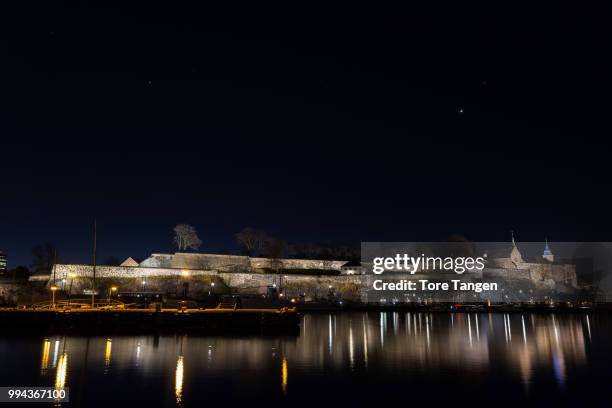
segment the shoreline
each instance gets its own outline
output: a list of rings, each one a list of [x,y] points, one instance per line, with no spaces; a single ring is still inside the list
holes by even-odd
[[[137,309],[49,309],[42,310],[26,309],[0,309],[0,325],[15,330],[49,333],[56,332],[94,333],[99,332],[130,333],[149,332],[204,333],[291,333],[299,331],[300,315],[295,309],[283,308],[279,309],[240,309],[236,310],[224,309],[167,309],[163,310]]]

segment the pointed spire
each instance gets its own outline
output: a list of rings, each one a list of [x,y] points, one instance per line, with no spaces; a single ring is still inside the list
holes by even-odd
[[[515,231],[511,230],[511,235],[512,245],[515,246],[516,246],[515,238],[514,233],[514,232]]]
[[[550,262],[554,262],[554,255],[550,249],[549,244],[547,238],[545,238],[545,248],[542,257],[546,260]]]

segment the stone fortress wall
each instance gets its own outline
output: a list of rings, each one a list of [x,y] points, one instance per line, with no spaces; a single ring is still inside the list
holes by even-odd
[[[549,286],[557,284],[566,284],[574,288],[578,288],[576,269],[575,265],[567,264],[541,263],[526,262],[522,261],[517,263],[512,262],[509,258],[493,259],[490,264],[489,271],[496,270],[503,275],[507,274],[511,271],[514,278],[519,279],[528,279],[538,284]]]
[[[332,292],[335,297],[356,301],[378,301],[389,296],[371,291],[374,279],[397,280],[403,279],[415,281],[426,279],[433,281],[459,279],[464,282],[498,282],[503,291],[478,294],[476,299],[470,294],[455,295],[435,293],[418,295],[427,296],[434,300],[455,300],[528,301],[532,298],[539,301],[546,296],[572,295],[578,288],[574,265],[528,263],[496,258],[480,273],[450,274],[419,273],[412,275],[405,273],[394,273],[390,275],[349,275],[341,273],[345,261],[251,258],[245,256],[177,253],[173,254],[154,254],[140,263],[129,259],[123,264],[135,266],[96,266],[97,287],[103,292],[112,285],[118,285],[123,292],[153,291],[167,293],[179,293],[187,284],[190,296],[195,297],[209,293],[213,282],[215,293],[266,294],[269,287],[277,287],[288,298],[301,296],[305,298],[318,299],[327,298]],[[74,294],[91,288],[92,265],[57,264],[55,270],[55,285],[61,285],[64,290],[69,286]],[[31,277],[31,280],[52,284],[52,277],[46,276]],[[397,298],[398,301],[418,299]]]
[[[108,286],[117,285],[122,292],[132,292],[147,291],[167,293],[180,293],[185,284],[188,284],[190,296],[197,297],[202,296],[211,291],[211,283],[215,283],[214,292],[217,294],[232,293],[259,295],[267,294],[268,288],[275,286],[289,296],[303,295],[314,299],[327,297],[331,285],[335,293],[342,293],[343,297],[360,300],[359,288],[365,275],[323,275],[260,273],[224,272],[217,270],[158,268],[148,267],[96,266],[97,287],[101,293],[106,293]],[[93,269],[92,265],[70,264],[57,264],[55,272],[55,285],[64,290],[72,289],[72,293],[80,293],[91,288]],[[53,284],[53,276],[45,275],[43,276],[34,276],[29,280],[41,282],[49,285]]]
[[[139,263],[139,266],[146,267],[180,269],[215,270],[219,271],[232,272],[263,273],[269,271],[284,270],[307,271],[311,270],[335,272],[339,272],[341,268],[348,261],[318,260],[286,259],[277,259],[230,255],[225,255],[190,253],[177,253],[175,254],[152,254],[150,257]]]

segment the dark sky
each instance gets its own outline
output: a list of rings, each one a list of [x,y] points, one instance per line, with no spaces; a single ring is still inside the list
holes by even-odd
[[[163,8],[146,3],[128,9],[105,2],[45,2],[9,7],[0,16],[0,124],[1,146],[0,248],[9,254],[9,264],[30,263],[30,247],[45,240],[56,241],[63,261],[89,261],[92,217],[98,216],[100,257],[143,257],[152,252],[171,251],[172,227],[182,221],[198,227],[206,252],[234,248],[233,234],[246,226],[262,228],[289,241],[422,241],[443,239],[458,232],[473,240],[508,240],[512,228],[520,240],[610,241],[610,115],[612,87],[609,22],[605,10],[550,7],[544,9],[461,5],[434,10],[348,5],[318,8],[312,3],[265,7],[259,3],[218,9],[203,1],[192,7],[168,1]]]

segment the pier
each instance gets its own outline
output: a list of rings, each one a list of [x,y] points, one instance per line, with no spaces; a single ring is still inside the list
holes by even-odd
[[[265,333],[269,332],[298,333],[300,317],[295,308],[265,309],[162,309],[158,310],[148,309],[111,309],[93,308],[89,309],[0,309],[0,324],[6,330],[11,329],[25,331],[47,333],[63,332],[108,333],[170,332],[185,333]]]

